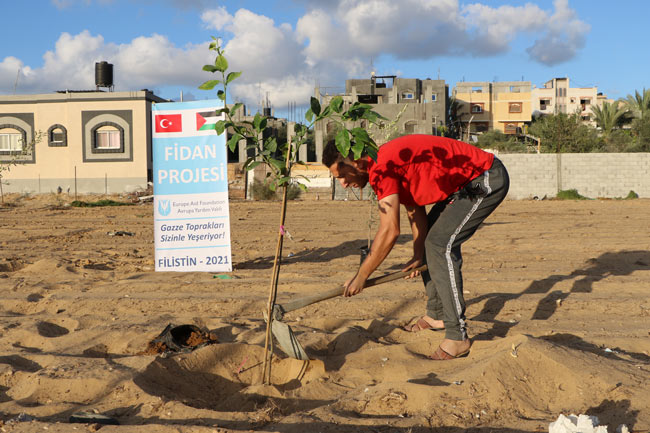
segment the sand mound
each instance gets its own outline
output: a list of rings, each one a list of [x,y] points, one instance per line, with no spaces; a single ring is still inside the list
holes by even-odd
[[[197,408],[207,408],[219,411],[254,410],[257,405],[271,397],[281,399],[282,391],[298,388],[326,374],[323,363],[317,360],[303,361],[292,359],[275,359],[272,365],[272,382],[275,386],[260,386],[263,362],[263,347],[234,343],[227,343],[200,348],[191,353],[167,358],[157,358],[133,381],[149,394],[180,401],[189,406]]]

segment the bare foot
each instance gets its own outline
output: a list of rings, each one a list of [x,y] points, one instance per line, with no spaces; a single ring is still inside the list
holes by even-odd
[[[471,346],[471,341],[468,339],[460,341],[452,340],[445,338],[440,344],[441,348],[450,355],[454,357],[468,352]]]
[[[417,332],[428,329],[436,330],[440,330],[444,329],[444,324],[442,320],[436,320],[430,317],[425,315],[420,318],[414,323],[405,326],[404,329],[411,332]]]

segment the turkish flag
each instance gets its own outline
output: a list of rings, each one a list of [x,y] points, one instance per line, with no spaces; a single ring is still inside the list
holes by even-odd
[[[165,115],[155,115],[155,133],[163,133],[182,132],[182,114],[167,114]]]

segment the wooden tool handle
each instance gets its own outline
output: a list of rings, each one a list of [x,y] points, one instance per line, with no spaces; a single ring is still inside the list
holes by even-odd
[[[312,304],[338,296],[343,295],[343,290],[341,287],[337,287],[324,292],[317,293],[312,295],[293,300],[280,305],[283,314],[305,307]],[[411,273],[408,273],[400,271],[396,271],[379,277],[372,278],[367,280],[364,288],[375,286],[384,283],[404,278]],[[410,272],[427,270],[427,265],[423,265]]]

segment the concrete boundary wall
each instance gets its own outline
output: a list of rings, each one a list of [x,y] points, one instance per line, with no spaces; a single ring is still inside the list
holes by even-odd
[[[631,190],[643,198],[650,198],[650,153],[582,153],[578,154],[497,154],[508,170],[511,180],[509,199],[523,199],[535,197],[553,197],[561,190],[576,189],[581,195],[592,198],[611,198],[626,197]]]

